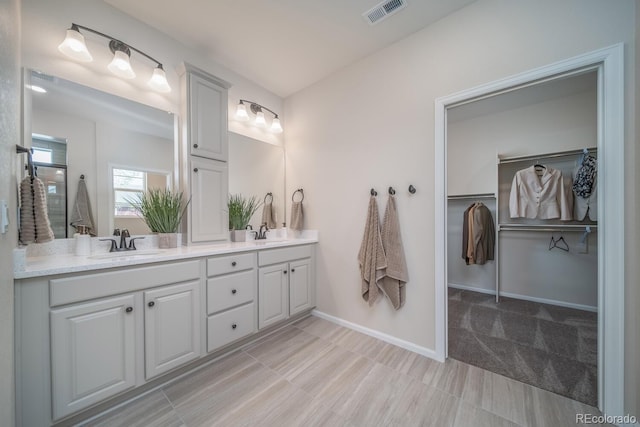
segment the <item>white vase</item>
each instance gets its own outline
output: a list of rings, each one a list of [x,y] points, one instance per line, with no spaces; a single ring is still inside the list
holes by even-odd
[[[161,249],[177,248],[178,238],[177,233],[158,233],[158,247]]]
[[[246,230],[230,230],[230,238],[232,242],[245,242],[246,240]]]

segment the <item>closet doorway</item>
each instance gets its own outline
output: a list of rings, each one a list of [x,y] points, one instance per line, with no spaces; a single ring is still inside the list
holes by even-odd
[[[589,70],[582,74],[568,76],[451,108],[447,112],[448,252],[448,356],[453,358],[597,407],[597,191],[580,201],[572,189],[572,178],[581,163],[597,158],[597,70]],[[542,194],[529,201],[528,190],[536,189],[542,185]]]
[[[597,362],[597,396],[586,393],[588,401],[609,415],[622,415],[624,339],[623,309],[624,287],[624,234],[623,161],[624,157],[623,46],[614,46],[493,83],[436,100],[436,228],[437,232],[436,247],[436,352],[443,360],[447,355],[447,337],[451,319],[448,312],[448,284],[470,279],[473,286],[462,284],[452,291],[452,298],[476,303],[476,313],[484,313],[485,319],[476,319],[488,335],[519,337],[534,348],[546,346],[555,351],[567,350],[590,362]],[[510,186],[515,172],[538,162],[571,175],[582,148],[591,148],[598,165],[597,191],[599,204],[596,215],[586,222],[535,221],[512,219],[509,213]],[[447,173],[459,153],[454,139],[464,134],[462,124],[485,118],[489,109],[494,120],[501,115],[508,116],[546,103],[548,108],[537,108],[544,114],[582,97],[585,103],[579,110],[588,110],[589,101],[593,104],[591,120],[595,122],[584,142],[579,142],[581,131],[561,126],[577,118],[570,116],[577,111],[570,109],[546,118],[551,124],[543,138],[526,141],[526,137],[511,147],[498,144],[488,157],[474,152],[473,141],[467,143],[472,147],[463,155],[474,160],[467,168],[466,179]],[[459,242],[454,246],[451,236],[458,222],[462,229],[463,213],[474,202],[481,202],[491,213],[497,227],[495,260],[460,271],[450,268],[454,256],[462,261]],[[558,333],[585,333],[590,322],[597,324],[591,338],[597,342],[597,350],[588,355],[574,348],[590,340],[572,340],[573,345],[548,335],[546,340],[540,322],[550,335],[554,327],[552,321],[562,318],[572,317],[573,327],[556,327]],[[504,326],[512,313],[506,310],[500,312],[501,322],[496,322],[496,316],[485,312],[492,305],[505,309],[507,305],[522,316],[533,314],[528,320],[519,316],[521,326]],[[535,116],[524,114],[521,119],[501,120],[498,131],[514,130]],[[574,281],[562,279],[551,284],[549,277],[571,275],[566,269],[575,269],[580,279]],[[593,373],[573,374],[573,389],[582,380],[578,388],[589,388],[584,380]],[[517,266],[517,258],[520,250],[529,261]],[[592,226],[585,243],[581,239],[587,230],[586,223]],[[544,370],[543,366],[528,366],[531,371]],[[452,322],[470,322],[468,313],[466,319],[458,318]],[[536,262],[542,265],[526,271],[530,264]],[[521,325],[527,323],[536,327],[528,331]],[[569,229],[569,224],[581,227],[581,231]],[[548,246],[559,241],[563,249]],[[541,243],[544,235],[547,241],[543,252]],[[543,279],[535,286],[535,275]],[[496,295],[500,295],[501,302],[495,303]],[[578,332],[577,323],[586,329]],[[459,196],[450,201],[448,195]]]

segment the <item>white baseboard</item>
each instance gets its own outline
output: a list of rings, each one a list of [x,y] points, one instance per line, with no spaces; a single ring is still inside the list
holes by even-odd
[[[586,305],[554,300],[523,295],[507,292],[500,291],[500,296],[530,301],[547,304],[571,308],[587,311],[596,312],[598,307]],[[490,290],[482,288],[477,288],[472,286],[449,283],[448,287],[488,294],[495,295],[495,290]]]
[[[373,337],[424,356],[443,363],[445,360],[438,358],[435,351],[398,338],[345,320],[314,309],[311,314],[323,319],[339,325]]]

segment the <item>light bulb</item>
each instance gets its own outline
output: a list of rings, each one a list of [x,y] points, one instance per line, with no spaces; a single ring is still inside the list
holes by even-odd
[[[148,83],[151,88],[159,92],[163,93],[167,93],[171,91],[171,87],[170,87],[166,78],[166,74],[162,67],[162,65],[158,65],[154,70],[151,78]]]
[[[254,124],[255,126],[264,128],[265,126],[266,128],[266,121],[264,115],[265,114],[261,111],[258,111],[256,114],[256,118]]]
[[[63,42],[58,46],[58,50],[69,57],[78,61],[85,62],[91,62],[93,58],[87,49],[83,35],[78,31],[77,27],[74,26],[66,31],[66,36]]]
[[[283,127],[282,129],[281,124],[279,119],[277,116],[273,119],[272,124],[270,130],[271,132],[276,133],[282,133],[283,131]]]
[[[114,53],[114,57],[110,64],[108,65],[108,69],[114,74],[120,77],[127,79],[132,79],[136,76],[134,72],[131,67],[129,60],[129,56],[124,51],[120,50],[116,50]]]
[[[246,107],[244,103],[240,102],[237,106],[235,116],[234,115],[235,120],[240,121],[248,121],[250,118],[247,112]]]

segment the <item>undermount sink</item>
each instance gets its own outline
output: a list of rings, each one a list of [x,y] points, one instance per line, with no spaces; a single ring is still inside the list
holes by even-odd
[[[160,250],[155,250],[136,250],[117,252],[112,252],[88,256],[87,258],[92,259],[123,259],[133,257],[147,256],[160,254],[164,252]]]

